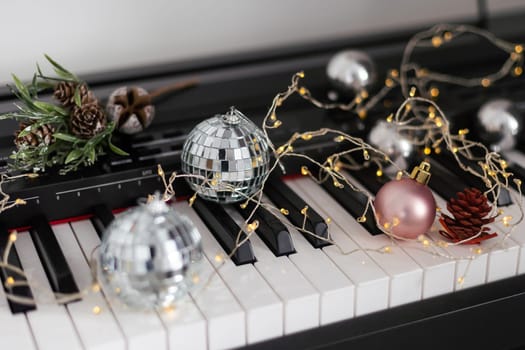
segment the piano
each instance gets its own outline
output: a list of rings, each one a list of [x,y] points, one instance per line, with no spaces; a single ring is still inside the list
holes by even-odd
[[[306,178],[292,175],[300,173],[300,163],[286,162],[288,176],[274,179],[264,196],[276,204],[286,199],[294,209],[309,205],[313,225],[316,218],[332,218],[328,229],[333,240],[351,254],[342,254],[335,246],[318,243],[290,229],[283,240],[276,240],[267,232],[279,225],[268,220],[265,229],[250,238],[252,257],[235,256],[218,269],[228,251],[224,237],[231,226],[242,222],[242,213],[234,206],[227,206],[219,216],[212,205],[203,202],[191,208],[183,198],[191,193],[184,182],[177,182],[175,208],[190,218],[201,231],[205,256],[202,278],[218,272],[207,287],[193,292],[174,309],[152,312],[130,310],[98,289],[66,304],[57,304],[52,292],[72,292],[91,288],[90,258],[110,220],[122,210],[136,205],[138,199],[163,188],[157,173],[157,163],[162,165],[166,173],[180,169],[180,155],[185,136],[199,121],[235,106],[259,125],[274,95],[285,89],[295,71],[305,71],[304,83],[315,96],[325,98],[331,87],[324,72],[328,61],[337,51],[350,47],[366,51],[374,58],[382,78],[388,69],[397,67],[406,41],[422,27],[322,42],[206,59],[146,66],[83,76],[101,99],[121,85],[138,85],[149,90],[195,77],[199,85],[156,102],[157,118],[144,133],[120,137],[114,142],[131,154],[127,157],[108,155],[92,167],[61,177],[52,170],[36,179],[22,179],[6,183],[3,190],[28,202],[0,214],[0,252],[6,248],[9,228],[20,230],[9,261],[26,271],[29,286],[14,287],[21,295],[33,295],[37,307],[9,301],[0,287],[0,343],[2,349],[308,349],[444,348],[517,349],[525,346],[520,316],[525,313],[525,227],[521,224],[502,248],[484,251],[473,261],[444,259],[430,255],[409,242],[393,245],[391,254],[379,254],[361,249],[387,246],[391,240],[357,219],[354,208],[360,201],[347,192],[337,193]],[[372,120],[386,117],[401,100],[395,93],[388,97],[391,105],[379,105],[364,121],[343,112],[319,110],[299,98],[288,100],[279,115],[284,125],[270,135],[278,143],[296,131],[312,130],[329,125],[365,138]],[[503,96],[518,102],[525,101],[525,78],[515,77],[503,80],[486,89],[443,85],[438,103],[457,126],[469,125],[482,102]],[[441,56],[422,51],[421,58],[427,65],[449,71],[471,74],[497,67],[502,56],[474,39],[443,49]],[[489,17],[483,11],[469,23],[485,27],[497,35],[516,42],[525,42],[524,13]],[[445,159],[437,159],[439,170],[430,184],[440,206],[457,190],[472,184],[473,179],[454,172]],[[13,143],[14,123],[0,123],[0,168],[5,171]],[[380,181],[367,170],[348,173],[357,185],[374,194]],[[521,144],[507,156],[513,170],[525,180],[525,148]],[[301,149],[318,158],[334,150],[333,143],[302,144]],[[15,97],[4,87],[0,91],[0,114],[12,110]],[[470,255],[477,245],[442,248],[455,256]],[[508,213],[517,210],[513,201],[501,204]],[[3,284],[10,274],[1,271]]]

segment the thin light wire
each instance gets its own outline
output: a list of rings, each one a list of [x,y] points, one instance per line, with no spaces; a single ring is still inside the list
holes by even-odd
[[[25,205],[26,201],[20,198],[16,198],[14,201],[10,201],[11,197],[9,194],[4,191],[3,186],[7,183],[11,181],[23,178],[35,178],[39,175],[35,173],[30,173],[11,176],[6,173],[0,173],[0,213],[5,211],[18,205]]]
[[[367,211],[372,210],[378,227],[391,238],[392,245],[399,245],[404,239],[396,236],[382,225],[378,225],[372,196],[355,185],[341,171],[346,168],[357,169],[375,164],[380,168],[386,164],[398,169],[399,174],[408,175],[406,169],[401,169],[383,152],[359,138],[335,129],[327,128],[295,133],[285,142],[277,147],[270,138],[271,130],[279,127],[283,123],[278,119],[277,110],[290,97],[297,94],[317,108],[326,109],[340,109],[357,115],[362,118],[393,89],[400,87],[406,99],[397,109],[395,114],[386,117],[387,121],[395,125],[399,133],[414,135],[414,131],[422,132],[422,136],[409,139],[415,146],[436,148],[442,145],[451,153],[461,169],[482,179],[487,186],[484,194],[492,194],[493,212],[499,214],[501,210],[496,203],[503,188],[509,189],[513,186],[517,192],[515,199],[520,211],[519,217],[513,222],[504,221],[507,231],[500,241],[482,251],[486,252],[501,247],[502,242],[508,238],[523,218],[523,208],[521,200],[521,181],[505,170],[504,160],[499,153],[491,152],[482,144],[468,140],[465,132],[455,135],[451,133],[448,120],[443,112],[432,99],[431,82],[455,84],[466,87],[482,86],[487,87],[513,72],[519,73],[523,62],[523,46],[500,39],[491,33],[471,26],[440,24],[411,37],[405,48],[400,69],[390,71],[383,87],[372,97],[364,90],[357,93],[356,98],[348,103],[325,103],[314,97],[306,87],[299,85],[304,75],[303,71],[294,75],[286,91],[278,93],[274,98],[262,124],[262,129],[275,158],[268,174],[263,180],[261,188],[251,196],[247,196],[232,186],[217,179],[208,179],[198,175],[172,173],[167,180],[164,171],[158,165],[158,174],[161,178],[165,189],[161,199],[168,201],[175,197],[174,180],[184,177],[192,177],[201,181],[201,188],[210,187],[222,191],[231,191],[245,197],[242,207],[248,202],[254,203],[254,208],[237,234],[235,249],[227,254],[230,259],[236,251],[256,230],[258,223],[253,218],[255,211],[260,207],[266,210],[289,227],[293,227],[299,231],[335,245],[342,254],[351,254],[360,251],[380,253],[392,253],[391,246],[385,246],[378,249],[361,248],[346,252],[329,238],[322,237],[305,229],[308,210],[304,210],[303,226],[297,227],[282,219],[281,209],[262,201],[262,193],[268,177],[277,167],[286,170],[282,160],[286,157],[296,157],[304,160],[305,164],[301,169],[302,175],[310,177],[318,183],[330,180],[337,187],[348,186],[354,191],[364,193],[368,198],[365,210],[358,220],[364,218]],[[410,60],[416,48],[438,47],[466,34],[472,34],[485,39],[496,47],[510,54],[497,70],[481,77],[468,78],[431,71]],[[333,135],[334,144],[345,145],[344,150],[331,154],[321,163],[306,154],[294,152],[294,145],[298,140],[309,141],[328,135]],[[453,260],[468,260],[467,268],[460,278],[463,282],[471,261],[478,257],[480,252],[465,256],[453,256],[438,248],[467,243],[470,239],[454,243],[422,236],[415,240],[421,243],[421,250],[430,254]],[[18,199],[9,203],[9,195],[2,190],[2,183],[23,176],[32,177],[36,174],[28,174],[11,177],[1,173],[0,186],[0,212],[24,202]],[[6,248],[0,267],[11,271],[21,279],[13,280],[7,286],[26,285],[24,272],[9,264],[7,260],[14,240]],[[87,290],[70,295],[54,294],[58,303],[76,299],[91,291]],[[354,153],[360,153],[366,161],[362,164],[356,163],[349,165],[341,162]],[[34,300],[7,292],[7,296],[10,300],[26,304],[35,304]],[[479,164],[481,171],[464,164],[462,158],[475,161]],[[316,177],[309,171],[309,166],[319,167],[321,171]],[[96,259],[91,259],[94,283],[96,283]],[[224,259],[207,281],[214,276],[224,264]],[[198,190],[188,201],[191,206],[196,199]],[[474,157],[480,151],[482,156]],[[417,91],[422,96],[414,96]]]

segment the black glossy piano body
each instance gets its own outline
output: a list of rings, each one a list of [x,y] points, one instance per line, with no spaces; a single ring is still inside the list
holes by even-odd
[[[397,67],[406,41],[416,30],[407,32],[360,39],[342,40],[275,52],[269,51],[240,56],[223,57],[216,59],[114,72],[84,77],[102,99],[120,85],[137,85],[151,89],[191,77],[198,77],[199,85],[178,95],[167,97],[157,104],[157,117],[150,129],[138,136],[117,138],[116,143],[131,153],[130,157],[109,156],[91,169],[84,169],[77,174],[60,177],[51,173],[36,179],[26,179],[6,184],[7,192],[26,200],[28,204],[1,214],[0,220],[12,228],[27,226],[28,217],[43,213],[51,221],[90,215],[93,206],[102,202],[114,209],[135,205],[137,199],[164,188],[158,178],[156,164],[162,164],[166,172],[178,170],[180,151],[184,136],[198,122],[233,105],[257,122],[261,121],[274,95],[286,88],[293,73],[303,70],[306,76],[304,83],[316,96],[325,97],[329,87],[325,74],[325,66],[330,57],[340,49],[351,47],[367,50],[377,62],[380,77],[388,69]],[[294,349],[299,348],[347,348],[362,349],[391,347],[398,348],[467,348],[516,349],[525,345],[520,316],[525,313],[525,275],[512,278],[398,307],[252,345],[246,348]],[[351,133],[366,135],[367,125],[360,125],[356,117],[335,111],[329,112],[318,109],[297,98],[286,103],[279,116],[284,125],[272,135],[275,141],[284,140],[295,131],[318,128],[327,125],[337,127]],[[462,89],[452,86],[440,86],[444,111],[460,125],[471,116],[482,102],[492,97],[503,96],[519,101],[525,97],[525,79],[512,77],[487,89]],[[496,51],[480,49],[478,41],[472,40],[442,50],[440,56],[426,50],[417,57],[430,66],[469,74],[494,69],[501,61],[502,55]],[[489,23],[489,30],[510,40],[525,42],[523,15]],[[0,132],[0,165],[5,165],[5,159],[12,148],[12,124],[5,123]],[[333,145],[304,143],[303,149],[316,157],[332,150]],[[0,91],[0,113],[11,110],[14,99],[6,88]],[[370,115],[370,119],[385,117],[391,110],[380,107]],[[181,182],[176,184],[177,195],[186,196],[190,190]],[[288,173],[296,173],[299,164],[287,163]],[[394,106],[401,101],[395,93],[391,98]]]

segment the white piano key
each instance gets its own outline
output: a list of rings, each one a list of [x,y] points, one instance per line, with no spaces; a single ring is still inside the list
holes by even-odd
[[[518,248],[512,240],[505,242],[497,249],[492,249],[493,242],[482,242],[480,246],[483,252],[480,255],[475,253],[477,249],[461,247],[454,247],[444,251],[452,252],[451,257],[471,256],[476,256],[476,259],[461,260],[457,260],[454,282],[455,288],[464,288],[468,286],[476,285],[508,277],[513,276],[517,267],[517,260]],[[446,208],[446,203],[438,194],[434,193],[437,205],[442,208]],[[438,232],[431,232],[430,235],[435,238],[438,238]],[[483,257],[485,251],[490,251],[489,254]],[[432,281],[425,278],[424,280]],[[466,273],[469,275],[467,279]],[[464,282],[468,279],[468,283]],[[403,243],[402,247],[406,246]]]
[[[519,255],[519,245],[511,239],[506,239],[497,243],[497,247],[491,249],[489,253],[488,259],[487,282],[490,282],[514,276],[516,274]]]
[[[204,318],[189,295],[178,301],[174,310],[159,312],[159,315],[168,333],[168,337],[169,349],[178,349],[201,350],[207,348],[207,335],[206,322]]]
[[[289,226],[290,233],[292,236],[296,253],[288,256],[289,259],[319,293],[320,297],[320,324],[322,325],[353,317],[354,313],[354,308],[355,288],[353,284],[326,256],[321,250],[315,248],[296,230]],[[240,214],[236,212],[229,213],[241,225],[244,221]],[[266,202],[271,203],[270,199],[266,198],[262,199]],[[282,215],[282,220],[286,220]]]
[[[445,248],[441,248],[443,252],[448,255],[450,259],[455,261],[455,265],[454,282],[453,286],[454,290],[462,289],[484,284],[486,280],[488,255],[484,252],[481,254],[475,254],[473,246],[461,245],[450,245]],[[438,232],[440,225],[437,221],[427,234],[435,242],[445,239]],[[443,208],[446,206],[444,200],[435,193],[433,193],[438,207]],[[477,257],[474,259],[469,259],[473,256]]]
[[[501,246],[494,247],[495,243],[501,240],[509,230],[501,221],[504,216],[511,216],[510,223],[515,223],[521,216],[519,205],[523,205],[523,198],[515,189],[510,189],[513,204],[505,207],[501,207],[503,213],[497,217],[495,223],[491,225],[499,236],[488,240],[481,243],[480,247],[486,251],[491,250],[488,256],[488,260],[486,281],[488,282],[512,276],[517,273],[525,273],[525,222],[519,224]],[[525,155],[519,151],[507,151],[502,155],[511,163],[516,163],[522,166],[525,166]],[[445,207],[445,201],[441,199],[442,206]],[[513,268],[516,262],[516,269]]]
[[[9,309],[8,300],[5,294],[5,292],[2,286],[0,286],[0,310],[4,310],[4,309],[8,310]],[[4,312],[2,311],[0,311],[0,312]]]
[[[283,335],[283,305],[281,301],[264,279],[260,275],[253,265],[249,264],[237,266],[229,259],[222,259],[227,255],[202,221],[194,211],[190,208],[186,202],[175,203],[175,209],[188,216],[197,227],[202,237],[202,243],[204,252],[207,258],[216,269],[230,290],[234,294],[246,313],[247,343],[254,343],[266,339],[277,337]]]
[[[399,247],[419,265],[423,269],[422,298],[427,298],[451,292],[454,290],[455,278],[455,260],[446,257],[441,254],[448,255],[439,247],[432,247],[424,248],[420,242],[408,241],[399,241]],[[347,173],[344,173],[357,184],[360,183]],[[364,186],[360,185],[361,189],[370,195],[370,192],[365,189]]]
[[[522,214],[520,212],[519,205],[523,206],[524,205],[523,201],[524,197],[519,195],[518,191],[511,190],[515,204],[511,206],[503,208],[503,212],[497,219],[496,227],[500,228],[502,232],[510,232],[509,240],[510,239],[517,243],[520,247],[520,251],[518,261],[517,274],[521,274],[525,273],[525,220],[520,221],[522,222],[517,223],[520,218]],[[501,221],[503,216],[510,216],[512,217],[509,222],[511,224],[518,223],[511,232],[510,230],[510,226],[505,226]],[[525,162],[521,164],[525,166]]]
[[[155,348],[166,348],[167,335],[161,321],[156,312],[147,310],[139,311],[129,308],[114,297],[109,297],[111,291],[107,290],[108,286],[101,284],[102,289],[114,315],[126,339],[128,348],[131,349],[143,349],[149,346]],[[72,222],[71,226],[86,259],[91,260],[92,252],[98,253],[94,250],[100,245],[100,240],[92,223],[88,220]],[[137,317],[140,317],[141,322],[137,322]]]
[[[399,247],[392,244],[390,238],[385,235],[378,235],[374,236],[369,233],[317,184],[312,180],[306,177],[295,180],[303,188],[305,193],[309,196],[311,201],[315,201],[321,208],[330,209],[325,215],[329,216],[343,227],[346,234],[350,237],[363,249],[380,249],[386,246],[391,246],[391,253],[368,252],[372,259],[377,262],[379,266],[389,274],[391,278],[390,283],[389,306],[395,306],[410,302],[421,300],[423,277],[423,270],[418,264]]]
[[[26,274],[26,276],[35,300],[38,305],[52,304],[56,304],[56,300],[54,295],[35,247],[32,241],[29,233],[26,231],[24,232],[18,232],[15,244],[20,261]]]
[[[37,305],[37,310],[27,313],[27,317],[30,324],[37,345],[39,349],[60,350],[80,349],[82,346],[70,317],[65,307],[57,304],[50,285],[48,281],[34,245],[28,232],[20,232],[15,244],[22,265]]]
[[[517,274],[524,274],[525,272],[525,246],[524,248],[525,243],[522,239],[516,240],[516,237],[512,237],[519,245],[520,243],[520,249],[518,261]]]
[[[410,256],[423,268],[424,272],[422,295],[423,299],[448,293],[453,292],[456,279],[456,260],[449,258],[448,252],[439,247],[433,246],[424,247],[420,242],[408,241],[400,243],[400,247]]]
[[[400,243],[400,247],[418,263],[424,270],[422,298],[427,298],[452,292],[454,291],[456,264],[455,260],[447,257],[447,252],[438,247],[432,247],[424,248],[420,242],[408,241]]]
[[[241,346],[246,343],[246,335],[245,314],[243,310],[221,278],[215,271],[207,259],[203,259],[200,272],[200,279],[204,282],[195,290],[190,293],[207,320],[208,328],[208,345],[209,349],[226,349]]]
[[[518,260],[517,273],[520,274],[525,273],[525,219],[518,223],[522,215],[520,209],[520,205],[523,209],[524,201],[524,197],[519,194],[513,187],[510,192],[513,203],[512,205],[505,207],[501,207],[502,213],[496,219],[494,226],[499,229],[499,234],[502,235],[510,233],[509,239],[513,242],[515,242],[519,245],[520,249]],[[505,152],[505,156],[510,162],[519,164],[525,167],[525,155],[517,151],[512,151],[508,152]],[[512,231],[510,226],[506,226],[503,222],[503,217],[508,217],[509,224],[517,224]]]
[[[176,349],[206,349],[206,323],[200,312],[192,301],[184,299],[179,302],[174,310],[165,311],[158,312],[161,320],[168,333],[169,348]],[[100,244],[100,240],[93,226],[89,220],[70,223],[76,235],[81,247],[85,254],[92,251]],[[122,307],[122,305],[118,305],[113,311],[119,320],[126,324],[133,322],[133,312]],[[157,330],[159,325],[153,315],[149,315],[151,327],[153,331]],[[130,337],[133,337],[134,328],[125,328],[124,333],[127,329],[130,333]]]
[[[35,343],[27,320],[25,314],[19,314],[13,315],[9,309],[7,308],[0,307],[0,341],[2,345],[2,349],[36,349]],[[0,292],[0,298],[5,298],[4,292]]]
[[[457,248],[461,249],[456,256],[478,256],[475,260],[479,259],[482,255],[487,254],[486,274],[485,279],[482,283],[495,281],[501,279],[514,276],[518,268],[518,261],[520,250],[520,245],[511,239],[502,240],[501,228],[496,225],[488,225],[492,232],[499,233],[499,236],[482,242],[474,247],[470,245],[465,245]],[[442,208],[446,208],[446,201],[434,192],[437,205]],[[477,249],[481,249],[482,254],[476,254]],[[510,206],[503,210],[511,210]],[[457,276],[458,279],[463,276]]]
[[[296,254],[289,255],[289,258],[310,282],[320,293],[320,324],[323,325],[354,317],[355,297],[355,286],[352,281],[348,279],[326,255],[322,250],[314,248],[299,232],[294,229],[289,229],[294,238],[294,245],[296,249]]]
[[[288,229],[293,238],[296,254],[292,254],[288,256],[289,258],[320,293],[320,301],[321,305],[320,312],[320,323],[322,325],[350,318],[355,315],[355,306],[356,288],[352,280],[348,278],[326,254],[323,250],[314,248],[300,232],[290,226]],[[280,214],[281,220],[286,220],[284,216]],[[265,202],[270,202],[269,198],[264,198]]]
[[[288,334],[311,328],[318,326],[320,321],[319,302],[319,294],[316,290],[298,269],[291,262],[286,256],[277,257],[270,251],[256,234],[252,234],[250,239],[257,261],[253,264],[263,277],[271,286],[284,303],[284,333]]]
[[[525,273],[525,232],[523,232],[525,225],[519,224],[511,234],[510,239],[506,239],[500,246],[494,247],[494,242],[501,241],[502,237],[510,230],[501,223],[502,216],[510,215],[512,218],[511,223],[516,221],[521,215],[518,204],[523,205],[523,198],[513,188],[510,191],[513,204],[505,207],[501,207],[504,213],[496,218],[497,222],[491,226],[499,236],[482,242],[481,246],[484,250],[491,249],[488,257],[488,261],[486,281],[488,282],[513,276],[517,273]],[[503,156],[511,163],[516,163],[525,167],[525,155],[518,150],[504,152]],[[516,262],[516,269],[512,268]],[[515,186],[512,182],[510,186]],[[442,203],[446,202],[443,199]]]
[[[89,293],[83,296],[82,300],[66,304],[85,349],[106,349],[110,350],[126,348],[126,341],[106,301],[100,292],[93,292],[90,287],[92,283],[90,268],[86,261],[69,224],[52,225],[53,230],[61,249],[71,269],[76,283],[80,290],[89,290]]]
[[[319,304],[319,294],[311,284],[291,262],[287,256],[275,257],[255,233],[250,239],[257,261],[254,265],[283,301],[284,305],[284,333],[288,334],[311,328],[318,326],[320,321]]]
[[[19,314],[13,315],[10,310],[8,305],[8,301],[3,287],[0,285],[0,341],[2,345],[2,349],[36,349],[35,342],[25,314]]]
[[[331,238],[339,247],[333,245],[325,247],[322,249],[327,255],[354,283],[356,287],[355,306],[355,314],[358,316],[388,308],[390,278],[364,251],[360,250],[358,246],[346,235],[337,223],[333,222],[329,226],[329,230]],[[286,182],[294,191],[305,200],[308,200],[308,204],[320,214],[326,214],[318,204],[307,196],[301,186],[300,186],[294,180]]]
[[[446,257],[448,253],[439,247],[431,247],[425,248],[421,243],[412,241],[401,241],[399,247],[409,256],[423,269],[422,298],[427,298],[448,293],[453,291],[456,279],[455,275],[456,265],[455,260]],[[362,190],[365,187],[361,186]]]
[[[525,239],[524,234],[525,236],[524,228],[522,227],[517,227],[518,230],[513,233],[512,232],[511,239],[513,240],[518,244],[520,245],[520,249],[519,253],[517,270],[516,273],[519,274],[524,274],[525,272]]]
[[[426,298],[447,293],[452,291],[459,287],[463,288],[485,283],[486,275],[486,266],[487,256],[480,256],[480,259],[475,260],[465,259],[458,260],[453,258],[455,256],[472,256],[472,252],[466,253],[463,247],[451,247],[448,250],[440,247],[430,247],[424,251],[425,249],[420,243],[412,241],[404,241],[398,245],[424,269],[424,273],[422,289],[422,298]],[[435,241],[440,240],[439,234],[431,231],[440,225],[437,219],[432,228],[427,234]],[[432,252],[445,254],[445,256],[433,255]],[[462,277],[460,285],[458,283],[458,277]],[[468,272],[468,281],[465,275]],[[348,178],[353,178],[347,174]],[[433,194],[437,199],[437,194]]]
[[[244,311],[222,279],[215,271],[210,262],[205,258],[200,266],[199,279],[203,282],[190,293],[193,300],[206,320],[207,326],[207,335],[206,337],[208,349],[225,349],[240,346],[246,344],[246,332],[245,315]],[[194,215],[193,209],[189,211]]]
[[[485,284],[487,273],[487,267],[488,255],[485,251],[481,254],[475,254],[474,249],[478,247],[463,245],[450,245],[442,250],[455,260],[455,267],[454,290],[457,290]],[[436,230],[428,233],[429,237],[435,241],[443,239]],[[475,260],[468,258],[468,257],[476,256]]]

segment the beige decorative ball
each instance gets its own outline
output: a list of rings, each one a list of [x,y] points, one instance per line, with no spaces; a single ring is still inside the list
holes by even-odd
[[[140,87],[121,87],[112,92],[108,100],[106,107],[108,119],[115,123],[115,128],[120,132],[126,134],[135,134],[140,132],[147,128],[152,122],[155,115],[155,111],[150,94],[144,89]]]

